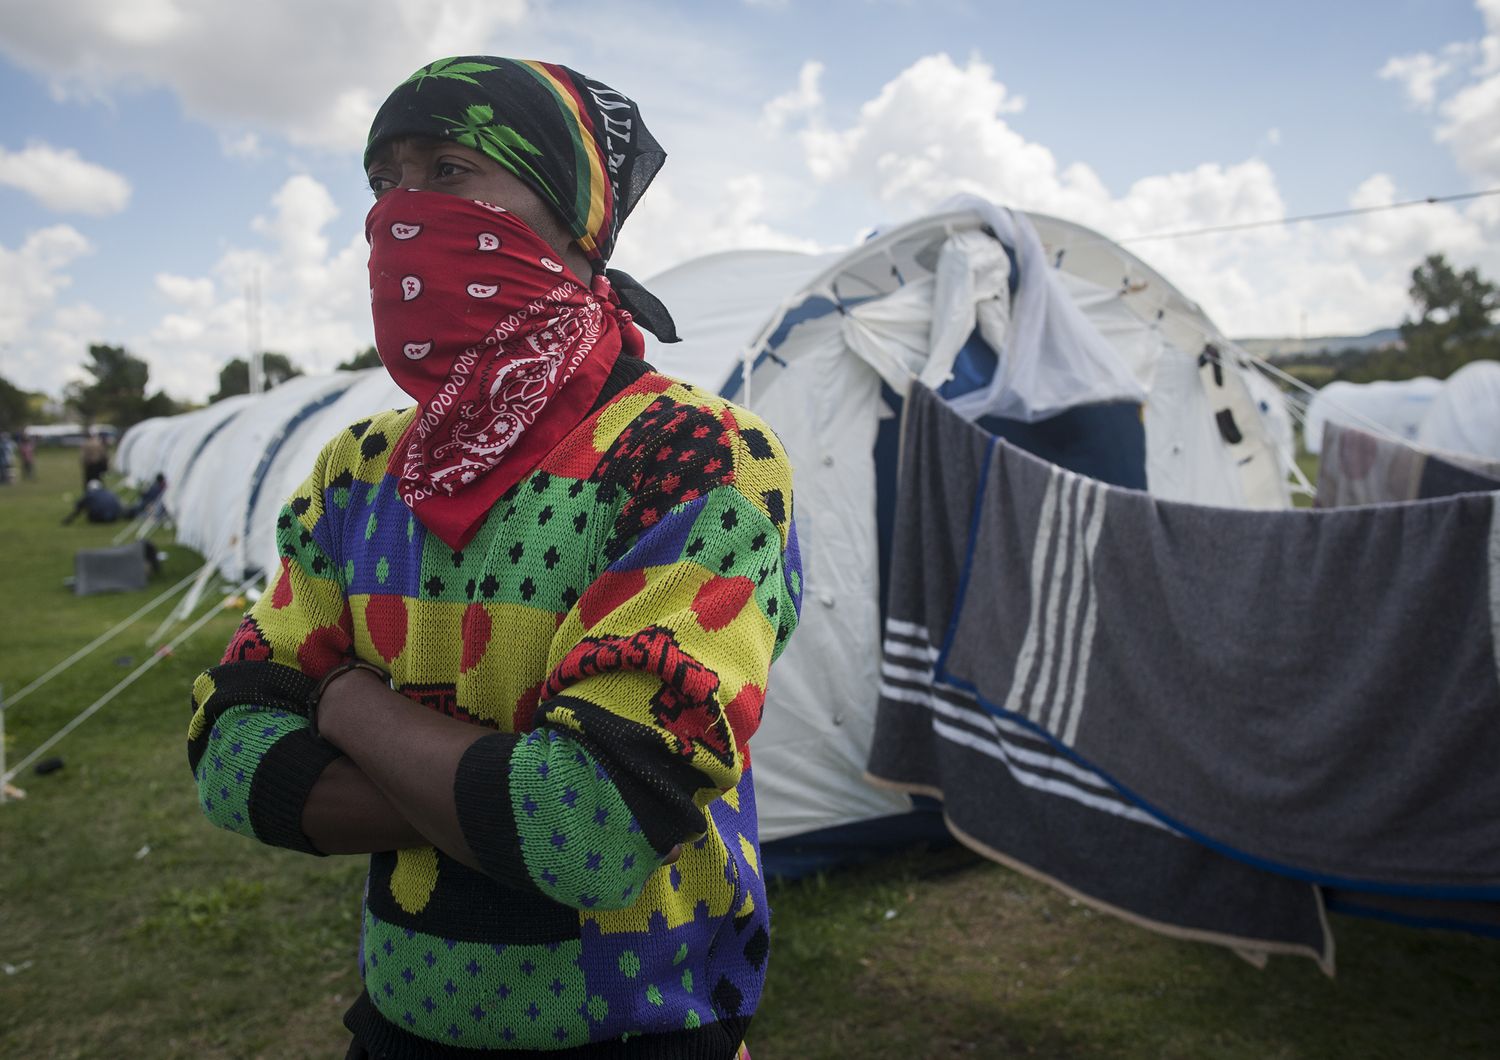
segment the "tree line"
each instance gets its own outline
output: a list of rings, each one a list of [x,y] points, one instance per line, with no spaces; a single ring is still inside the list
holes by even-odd
[[[1412,273],[1408,290],[1417,316],[1408,315],[1400,327],[1400,341],[1376,350],[1326,350],[1279,359],[1277,364],[1310,384],[1319,386],[1334,381],[1362,383],[1380,380],[1399,380],[1425,376],[1443,380],[1463,365],[1481,359],[1500,360],[1500,331],[1492,322],[1493,313],[1500,308],[1500,287],[1480,275],[1476,267],[1458,271],[1441,254],[1428,256]]]
[[[0,376],[0,430],[8,431],[64,419],[74,419],[86,425],[110,424],[122,431],[138,422],[152,417],[172,415],[198,407],[192,403],[178,401],[159,388],[151,393],[149,364],[120,345],[92,344],[83,367],[88,377],[65,386],[60,413],[45,394],[23,390]],[[209,399],[210,404],[250,391],[250,366],[246,358],[233,358],[219,372],[218,387]],[[269,350],[261,358],[266,389],[305,373],[287,355]],[[381,364],[373,345],[338,365],[338,370],[360,370]]]

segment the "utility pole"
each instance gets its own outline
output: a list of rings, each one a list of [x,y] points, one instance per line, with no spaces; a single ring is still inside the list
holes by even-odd
[[[249,347],[248,359],[249,393],[258,395],[264,391],[264,359],[262,345],[260,321],[260,276],[258,267],[253,270],[248,286],[246,302],[247,314],[247,328]]]

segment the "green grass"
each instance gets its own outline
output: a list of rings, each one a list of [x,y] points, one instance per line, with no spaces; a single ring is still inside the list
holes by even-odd
[[[1338,979],[1325,979],[1308,960],[1280,958],[1259,972],[1223,949],[1159,938],[957,849],[917,854],[799,884],[772,887],[774,945],[768,987],[750,1036],[756,1058],[1046,1057],[1491,1057],[1500,1054],[1500,942],[1338,919]],[[357,991],[354,957],[362,863],[354,858],[315,859],[262,847],[209,827],[198,814],[184,753],[188,687],[195,672],[215,659],[236,622],[228,610],[58,746],[66,768],[47,776],[21,775],[27,799],[0,807],[0,961],[21,970],[0,976],[0,1057],[321,1057],[342,1055],[341,1013]],[[47,451],[38,483],[0,487],[0,532],[7,554],[0,614],[0,680],[12,692],[150,598],[146,593],[78,599],[63,587],[75,548],[108,543],[112,528],[56,527],[78,483],[72,454]],[[146,657],[155,614],[6,715],[8,753],[15,762]],[[198,557],[167,543],[172,558],[152,594],[196,567]]]

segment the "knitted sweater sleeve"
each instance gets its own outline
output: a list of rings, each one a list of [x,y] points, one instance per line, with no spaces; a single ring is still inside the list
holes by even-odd
[[[601,499],[613,505],[611,525],[598,538],[597,576],[562,621],[554,640],[533,732],[487,736],[470,747],[456,773],[455,802],[466,838],[485,872],[510,886],[534,888],[575,909],[628,908],[671,849],[706,832],[705,808],[738,783],[749,761],[746,742],[759,724],[769,669],[796,625],[801,590],[788,461],[775,435],[747,413],[725,406],[691,409],[663,399],[623,433],[602,477]]]
[[[306,716],[308,700],[321,676],[352,652],[351,618],[337,566],[325,498],[339,487],[323,482],[329,454],[325,449],[312,474],[281,509],[276,532],[281,563],[268,588],[243,619],[219,664],[199,675],[193,686],[187,751],[203,812],[213,824],[273,845],[319,854],[301,829],[302,809],[316,780],[339,752],[311,732]]]

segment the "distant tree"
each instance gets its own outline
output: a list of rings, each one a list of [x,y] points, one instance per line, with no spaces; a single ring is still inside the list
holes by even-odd
[[[1495,284],[1480,277],[1477,268],[1471,267],[1460,273],[1453,269],[1441,253],[1426,258],[1422,265],[1413,270],[1409,293],[1421,313],[1419,321],[1407,321],[1409,327],[1436,326],[1449,328],[1448,335],[1460,339],[1485,330],[1489,327],[1491,314],[1500,304],[1500,293]]]
[[[219,389],[209,400],[213,403],[234,395],[249,393],[249,364],[244,358],[235,358],[226,364],[219,374]],[[303,374],[300,368],[294,365],[285,354],[265,351],[262,355],[265,388],[273,387],[289,379]]]
[[[145,361],[130,354],[124,347],[93,343],[89,348],[89,360],[83,365],[93,380],[70,383],[65,389],[65,405],[86,424],[109,422],[122,430],[150,416],[168,414],[178,410],[178,404],[163,392],[147,395],[149,368]]]
[[[1412,271],[1409,291],[1417,316],[1407,318],[1400,326],[1401,344],[1357,354],[1347,353],[1325,356],[1320,361],[1332,369],[1330,379],[1362,383],[1378,380],[1397,380],[1426,375],[1442,380],[1469,361],[1500,357],[1500,340],[1492,324],[1492,316],[1500,306],[1500,287],[1480,275],[1476,267],[1456,271],[1441,253],[1429,256]]]
[[[33,395],[17,387],[0,376],[0,430],[15,430],[32,422],[31,408]]]
[[[382,362],[375,346],[369,346],[363,351],[356,354],[348,360],[339,364],[336,370],[345,371],[357,371],[372,368],[381,367]]]

